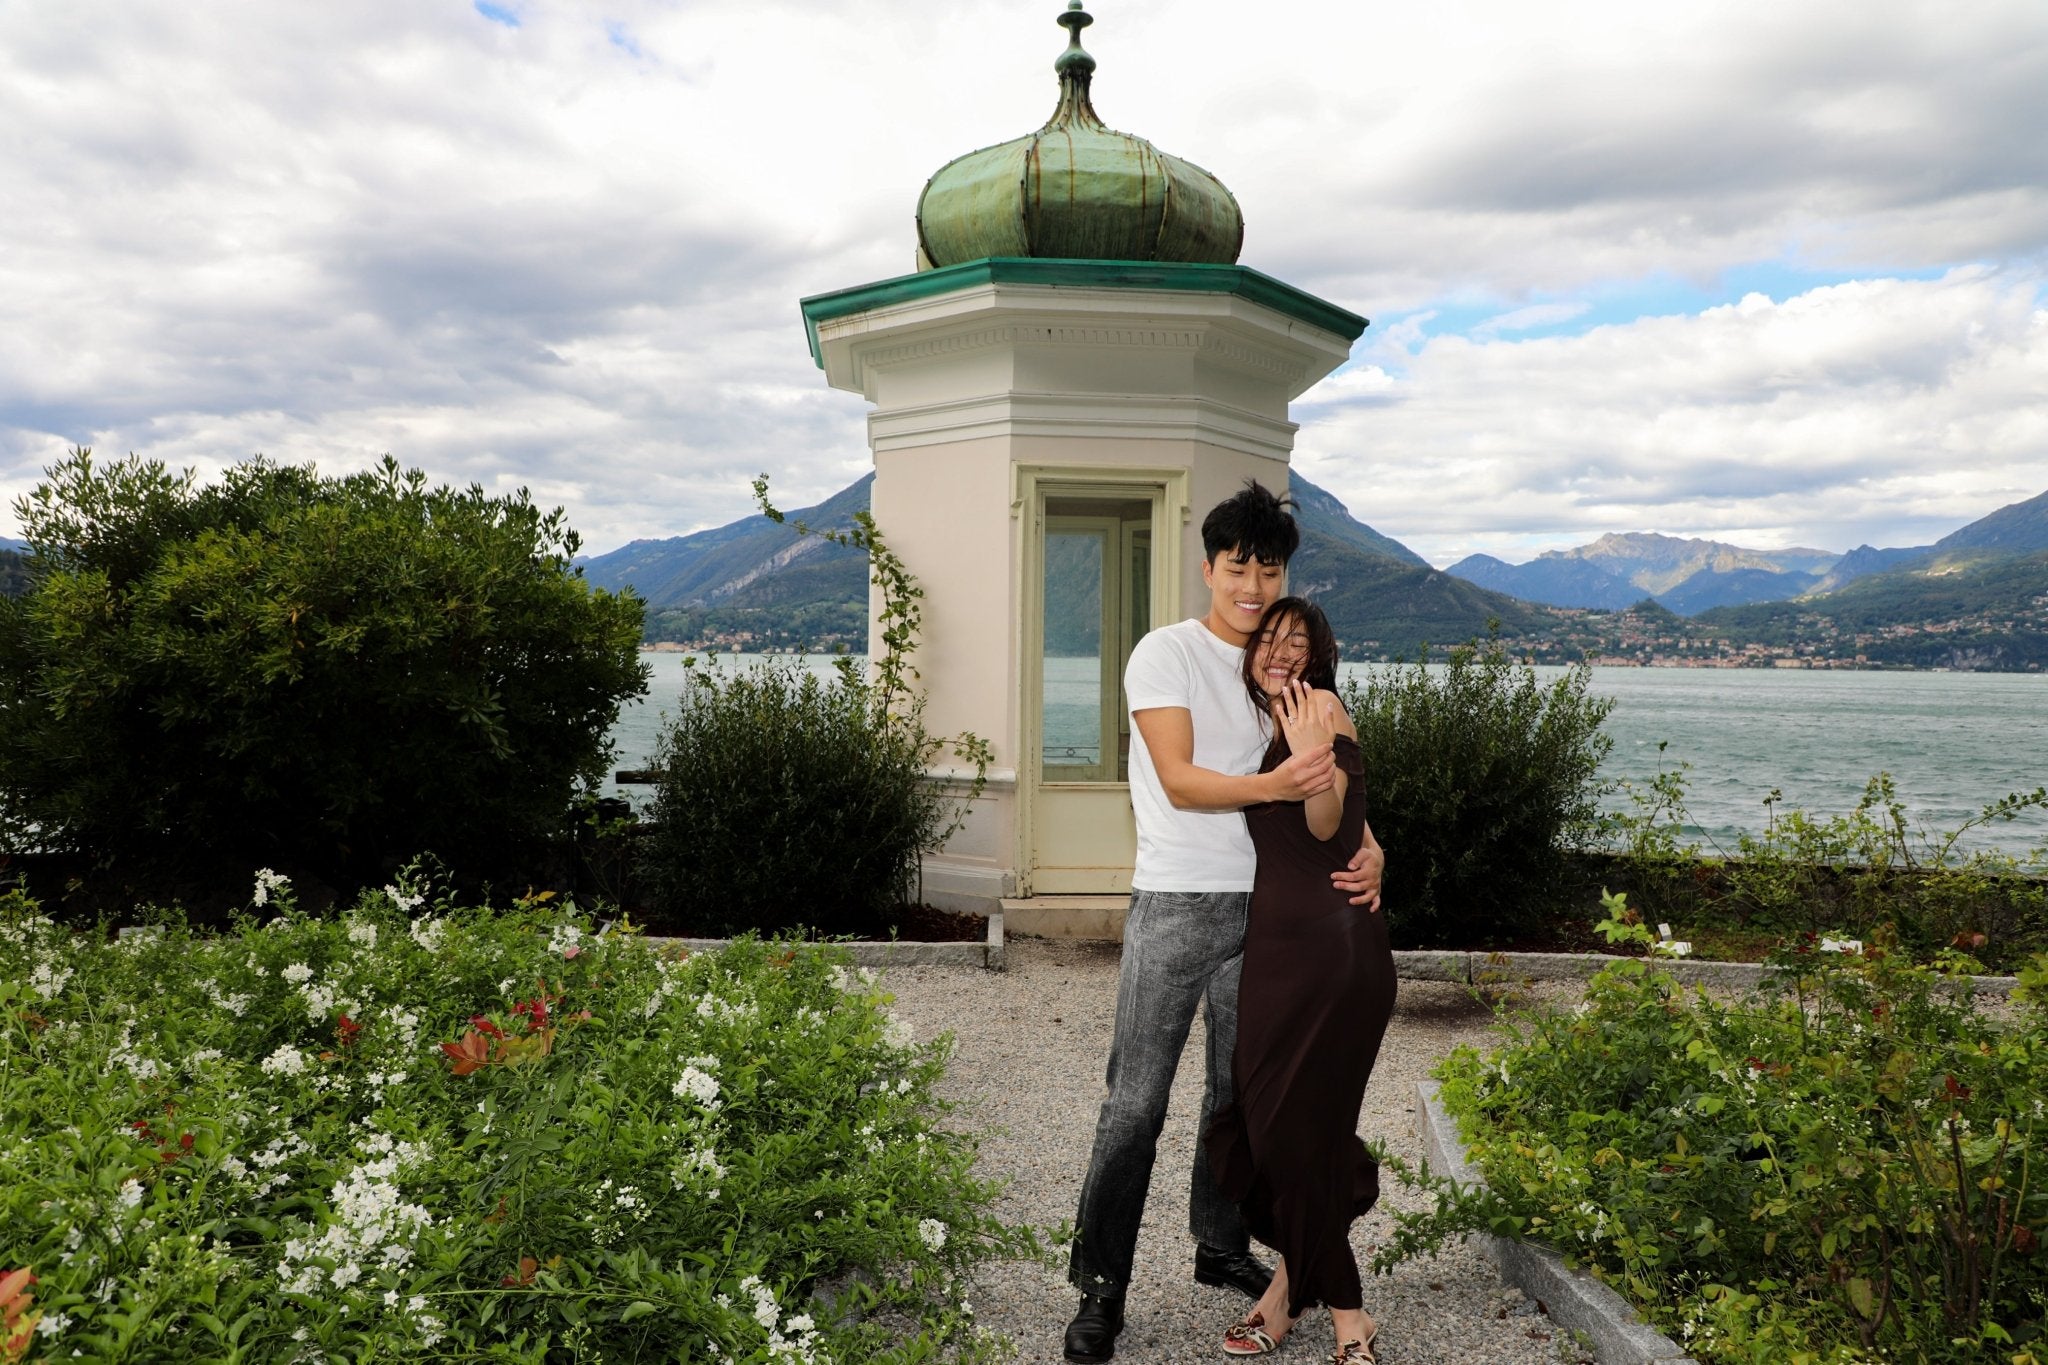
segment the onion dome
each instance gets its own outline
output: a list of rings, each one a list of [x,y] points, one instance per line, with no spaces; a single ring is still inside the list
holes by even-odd
[[[1243,218],[1236,200],[1215,176],[1189,162],[1164,153],[1144,139],[1107,128],[1095,112],[1089,94],[1096,60],[1081,47],[1080,32],[1094,21],[1077,0],[1057,19],[1070,33],[1069,45],[1054,63],[1060,89],[1058,105],[1048,122],[1034,134],[956,158],[931,177],[921,194],[917,214],[921,270],[990,257],[1022,257],[1232,264],[1242,246]]]

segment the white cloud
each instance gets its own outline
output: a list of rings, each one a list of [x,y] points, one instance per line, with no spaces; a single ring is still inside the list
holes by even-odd
[[[250,0],[0,6],[0,504],[24,492],[70,441],[212,469],[251,452],[358,468],[387,449],[441,479],[552,490],[596,549],[741,515],[748,477],[771,470],[785,504],[802,504],[855,478],[865,464],[863,404],[827,388],[805,354],[798,298],[908,270],[923,179],[954,154],[1030,131],[1051,109],[1058,5],[971,0],[910,15],[879,0],[521,0],[516,28],[460,4],[259,5]],[[1941,457],[1925,466],[1956,522],[1995,489],[2039,491],[2038,364],[2010,318],[2028,271],[2048,259],[2048,14],[2035,0],[1950,6],[1875,0],[1852,8],[1599,2],[1565,8],[1481,0],[1405,9],[1280,0],[1247,17],[1225,0],[1122,0],[1097,6],[1097,107],[1111,121],[1216,171],[1244,202],[1248,263],[1372,316],[1405,317],[1325,388],[1303,434],[1304,469],[1341,471],[1397,426],[1414,502],[1377,520],[1422,547],[1492,536],[1573,536],[1637,517],[1874,540],[1902,522],[1883,496],[1860,499],[1863,522],[1825,497],[1807,465],[1891,467],[1913,430]],[[1982,262],[1992,275],[1907,294],[1989,313],[1928,318],[1941,338],[1978,326],[2034,360],[2003,369],[1851,296],[1506,343],[1511,332],[1569,323],[1559,299],[1660,276],[1698,281],[1758,261],[1868,275],[1873,298],[1898,298],[1891,273]],[[1469,341],[1431,334],[1431,317],[1493,319]],[[1488,375],[1533,406],[1472,396],[1460,376]],[[1651,422],[1608,433],[1592,475],[1578,462],[1593,425]],[[1455,505],[1429,506],[1419,491],[1477,479]],[[1641,374],[1654,394],[1621,403],[1616,375]],[[1773,364],[1743,363],[1725,349],[1764,344]],[[1939,418],[1885,392],[1934,394]],[[1685,474],[1660,474],[1639,455],[1654,448]],[[1477,510],[1513,504],[1519,532]]]
[[[1472,336],[1491,338],[1505,332],[1522,331],[1559,325],[1580,317],[1591,310],[1591,304],[1580,301],[1535,304],[1512,310],[1486,319],[1472,329]]]
[[[1819,289],[1777,303],[1759,294],[1700,313],[1597,327],[1580,336],[1488,341],[1443,336],[1424,343],[1388,393],[1319,388],[1308,396],[1296,467],[1346,500],[1354,513],[1441,564],[1477,550],[1515,558],[1610,531],[1657,530],[1777,548],[1808,541],[1842,551],[1862,540],[1896,545],[1923,543],[2048,485],[2048,315],[2040,273],[1963,268],[1934,281],[1868,280]]]

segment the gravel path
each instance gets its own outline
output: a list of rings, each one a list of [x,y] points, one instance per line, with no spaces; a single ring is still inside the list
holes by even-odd
[[[961,1104],[954,1121],[984,1134],[982,1170],[1013,1182],[999,1210],[1005,1218],[1048,1227],[1071,1220],[1090,1149],[1112,1029],[1119,946],[1113,943],[1012,939],[1006,974],[971,968],[907,967],[888,970],[884,984],[898,997],[894,1010],[924,1038],[951,1030],[958,1043],[944,1091]],[[1461,1245],[1437,1259],[1406,1264],[1389,1278],[1366,1278],[1366,1307],[1381,1323],[1379,1359],[1387,1365],[1444,1365],[1473,1362],[1531,1365],[1588,1359],[1477,1252]],[[1238,1294],[1195,1285],[1185,1203],[1201,1087],[1202,1026],[1199,1020],[1184,1055],[1161,1145],[1116,1360],[1133,1364],[1221,1360],[1220,1331],[1247,1306]],[[1420,1158],[1413,1111],[1415,1084],[1457,1042],[1485,1043],[1492,1016],[1459,985],[1405,981],[1366,1099],[1360,1129],[1412,1161]],[[970,1293],[980,1322],[1016,1342],[1021,1362],[1059,1362],[1063,1330],[1078,1300],[1064,1280],[1064,1258],[1056,1272],[1032,1263],[984,1268]],[[1283,1351],[1297,1363],[1327,1358],[1333,1342],[1327,1315],[1312,1309]],[[1378,1210],[1352,1228],[1361,1264],[1388,1224]],[[1389,1179],[1381,1208],[1414,1198]]]

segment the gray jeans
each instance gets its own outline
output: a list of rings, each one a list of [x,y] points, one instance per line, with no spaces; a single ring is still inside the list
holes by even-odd
[[[1082,1189],[1069,1270],[1069,1281],[1087,1293],[1121,1298],[1130,1279],[1139,1230],[1170,1090],[1198,1004],[1207,1004],[1206,1075],[1200,1121],[1205,1131],[1215,1110],[1231,1100],[1238,995],[1249,895],[1230,892],[1161,892],[1134,890],[1125,925],[1115,1026],[1106,1077],[1109,1092],[1098,1121],[1091,1160]],[[1197,1243],[1229,1251],[1245,1251],[1250,1243],[1238,1208],[1218,1190],[1198,1139],[1191,1178],[1188,1225]]]

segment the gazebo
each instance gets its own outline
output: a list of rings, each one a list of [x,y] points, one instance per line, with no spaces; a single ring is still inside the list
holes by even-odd
[[[1090,101],[1095,62],[1080,41],[1091,18],[1076,0],[1058,18],[1071,37],[1056,63],[1058,107],[1038,132],[956,158],[930,177],[917,204],[917,272],[802,300],[812,354],[833,387],[864,394],[876,471],[871,507],[880,530],[924,586],[924,636],[915,660],[931,696],[925,720],[934,733],[976,732],[996,753],[989,786],[947,848],[924,863],[925,897],[937,906],[985,912],[1002,903],[1017,928],[1115,929],[1129,888],[1135,838],[1125,765],[1131,735],[1120,680],[1131,645],[1151,627],[1189,615],[1202,604],[1200,516],[1250,478],[1284,488],[1295,431],[1288,404],[1345,361],[1365,319],[1236,262],[1244,234],[1238,202],[1213,174],[1102,123]]]

